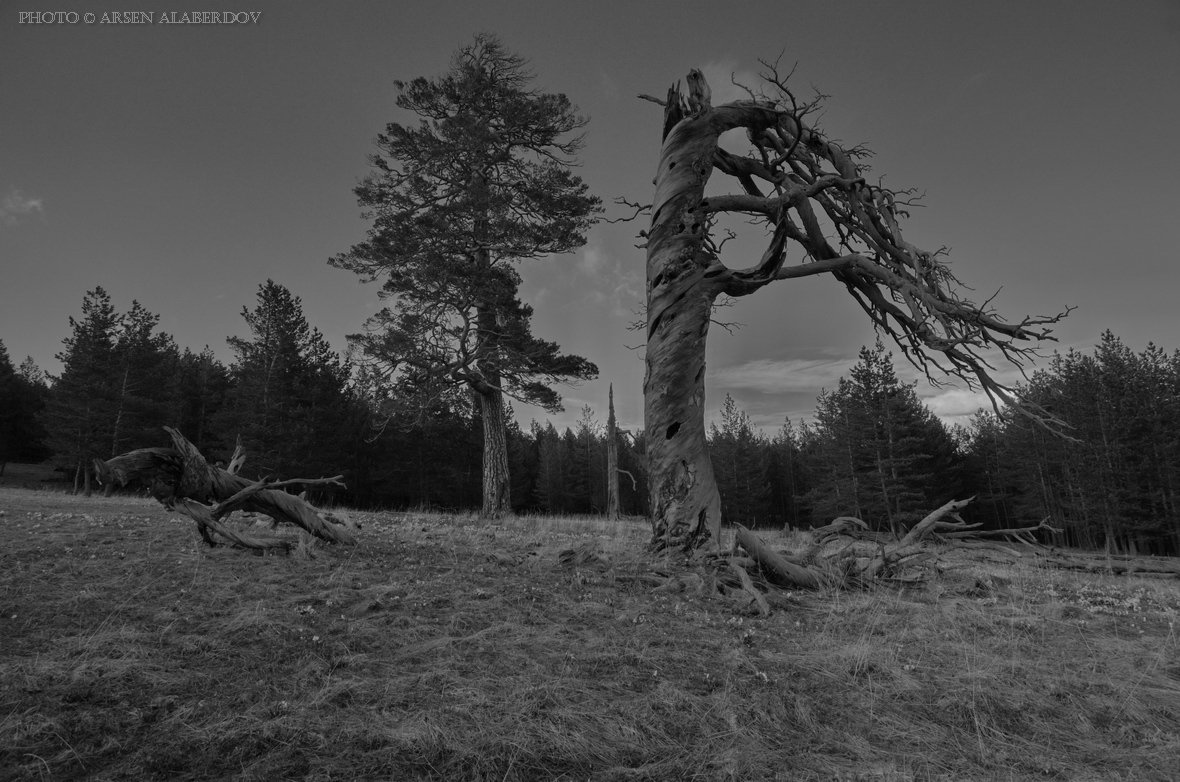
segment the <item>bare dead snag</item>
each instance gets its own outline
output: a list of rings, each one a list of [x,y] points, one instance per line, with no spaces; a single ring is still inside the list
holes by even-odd
[[[324,513],[300,498],[280,489],[296,485],[310,486],[321,485],[343,487],[342,477],[252,482],[225,469],[210,466],[196,448],[176,429],[165,427],[173,442],[173,448],[139,449],[96,464],[96,472],[102,481],[124,485],[135,480],[144,484],[161,503],[193,518],[204,541],[211,546],[217,542],[209,533],[214,532],[237,545],[257,550],[287,549],[287,543],[261,540],[238,533],[223,523],[223,519],[235,510],[263,513],[280,523],[290,523],[327,542],[349,544],[356,542],[353,532],[338,516]],[[239,466],[245,455],[235,448],[235,460]]]
[[[1037,341],[1052,339],[1050,327],[1069,312],[1007,321],[996,314],[988,300],[978,303],[968,298],[940,251],[924,251],[903,237],[900,225],[913,196],[866,181],[865,149],[837,144],[809,120],[818,103],[799,102],[773,64],[765,64],[764,91],[750,91],[751,99],[713,107],[709,87],[699,70],[689,72],[686,95],[673,85],[665,100],[645,97],[664,106],[661,148],[647,240],[645,420],[653,549],[674,548],[687,553],[719,538],[721,506],[704,435],[705,353],[712,309],[719,296],[747,296],[777,281],[829,274],[844,287],[875,325],[897,343],[906,357],[935,383],[948,376],[985,391],[997,406],[1002,403],[1052,429],[1062,425],[1047,412],[1021,403],[1011,389],[993,378],[988,353],[992,351],[1022,369],[1035,353]],[[739,214],[764,223],[770,238],[760,259],[744,269],[726,265],[710,232],[721,214]],[[719,147],[722,133],[744,129],[750,146],[743,156]],[[706,196],[706,186],[716,170],[733,186],[733,192]],[[802,250],[800,263],[785,264],[788,243]]]
[[[619,519],[620,515],[618,453],[617,442],[617,429],[613,398],[613,383],[609,385],[608,398],[608,413],[606,439],[607,460],[606,471],[607,493],[607,504],[606,515],[608,520],[614,521]]]
[[[229,474],[234,475],[238,474],[245,461],[245,452],[239,434],[235,441],[235,447],[230,460],[225,469]]]

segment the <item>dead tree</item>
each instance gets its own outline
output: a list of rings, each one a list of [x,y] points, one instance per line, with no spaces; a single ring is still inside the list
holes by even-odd
[[[340,477],[253,482],[236,474],[245,457],[239,440],[230,465],[234,472],[209,465],[197,449],[176,429],[165,427],[173,442],[172,447],[138,449],[105,461],[95,460],[96,473],[104,484],[124,486],[133,482],[145,485],[155,498],[167,507],[185,514],[195,521],[202,539],[211,547],[217,544],[214,533],[236,545],[256,550],[289,550],[289,541],[249,537],[222,522],[234,510],[265,514],[278,523],[292,524],[327,542],[353,544],[355,539],[349,524],[339,516],[316,508],[301,498],[281,490],[288,486],[344,486]]]
[[[608,519],[613,521],[618,519],[620,515],[617,434],[617,428],[613,400],[613,384],[611,384],[608,393],[608,413],[606,437],[607,463],[606,470],[607,492],[607,507],[606,514]]]
[[[949,375],[985,391],[995,404],[1006,403],[1052,425],[1046,413],[1018,406],[1012,389],[993,379],[984,351],[993,351],[1021,368],[1034,352],[1036,340],[1051,339],[1049,327],[1067,313],[1008,321],[996,315],[988,300],[977,304],[964,296],[941,251],[927,252],[904,239],[899,226],[911,194],[867,182],[858,162],[868,153],[861,147],[846,148],[826,137],[808,118],[818,104],[798,102],[775,65],[764,63],[763,86],[746,100],[713,107],[705,79],[697,69],[689,73],[687,96],[675,85],[664,100],[640,96],[664,105],[663,141],[646,239],[647,315],[645,418],[653,548],[691,552],[711,539],[719,542],[720,501],[707,449],[704,420],[706,343],[712,309],[719,296],[742,297],[777,281],[828,273],[845,288],[875,324],[898,344],[905,356],[934,382]],[[724,264],[710,232],[718,215],[734,212],[763,222],[770,236],[764,253],[754,265],[739,269]],[[743,128],[750,146],[746,155],[735,155],[717,145],[721,133]],[[715,170],[735,185],[733,193],[706,196],[705,188]],[[786,264],[786,248],[792,242],[802,251],[799,263]]]

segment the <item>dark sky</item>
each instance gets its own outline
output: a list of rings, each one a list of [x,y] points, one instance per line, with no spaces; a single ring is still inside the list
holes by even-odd
[[[20,24],[31,3],[0,1],[0,336],[16,363],[28,355],[50,372],[86,290],[103,284],[121,311],[138,299],[184,347],[210,346],[228,362],[225,337],[246,331],[240,312],[269,277],[301,296],[308,317],[339,351],[377,305],[376,288],[325,262],[365,235],[351,188],[366,171],[374,137],[388,121],[407,121],[394,106],[394,80],[444,73],[454,50],[484,30],[531,60],[541,88],[567,94],[591,118],[581,174],[604,199],[650,200],[662,116],[637,93],[661,94],[693,66],[707,73],[716,101],[735,96],[728,79],[755,82],[759,58],[797,62],[796,89],[830,94],[822,125],[833,138],[874,148],[873,172],[894,188],[915,187],[926,193],[925,208],[915,211],[906,238],[928,249],[950,246],[954,272],[983,299],[1002,286],[995,306],[1010,317],[1080,308],[1058,328],[1059,346],[1088,350],[1109,327],[1138,351],[1150,340],[1169,350],[1180,348],[1180,322],[1174,304],[1180,273],[1172,229],[1180,219],[1180,6],[1174,2],[546,2],[136,3],[136,11],[262,11],[257,25]],[[874,335],[852,300],[829,278],[810,278],[767,288],[723,314],[745,327],[712,335],[709,359],[710,411],[729,393],[767,430],[811,412],[819,387],[832,387]],[[602,379],[564,390],[567,412],[554,421],[572,423],[585,403],[605,418],[606,384],[613,381],[622,425],[638,427],[642,412],[640,335],[626,331],[643,297],[643,254],[633,246],[639,224],[599,225],[581,252],[523,265],[523,297],[536,308],[535,332],[599,363]],[[976,408],[980,401],[961,390],[937,391],[921,384],[918,391],[949,421]],[[728,263],[746,267],[762,250],[754,239],[726,245]],[[51,8],[100,15],[126,6],[65,1]],[[525,422],[544,411],[517,408]]]

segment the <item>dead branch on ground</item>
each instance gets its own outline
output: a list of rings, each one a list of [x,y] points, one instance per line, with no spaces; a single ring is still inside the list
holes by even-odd
[[[100,482],[124,486],[135,481],[145,485],[156,499],[169,508],[185,514],[195,521],[202,539],[213,547],[218,542],[210,533],[215,533],[235,545],[261,552],[268,551],[289,552],[290,542],[277,539],[262,539],[242,534],[226,524],[225,519],[235,511],[262,513],[278,523],[292,524],[327,542],[349,544],[357,542],[345,517],[320,510],[300,497],[281,490],[289,486],[344,486],[341,475],[328,478],[251,481],[237,474],[245,457],[239,441],[228,469],[210,466],[194,445],[175,429],[165,427],[173,442],[173,448],[138,449],[105,461],[95,460]]]

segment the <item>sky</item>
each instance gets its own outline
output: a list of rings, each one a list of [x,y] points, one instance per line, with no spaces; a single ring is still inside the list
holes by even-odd
[[[1010,319],[1076,307],[1043,350],[1090,349],[1109,328],[1137,351],[1152,341],[1169,351],[1180,348],[1175,292],[1180,288],[1180,254],[1171,233],[1180,212],[1180,2],[1026,2],[650,1],[314,2],[257,0],[136,2],[132,10],[153,12],[153,24],[102,24],[102,14],[130,7],[99,2],[0,0],[0,336],[16,364],[29,356],[50,374],[86,292],[101,284],[123,312],[137,299],[181,345],[233,360],[225,338],[248,333],[241,312],[268,278],[302,298],[306,316],[339,351],[378,307],[377,286],[326,263],[366,235],[353,189],[368,170],[375,137],[387,123],[413,120],[395,106],[395,80],[443,75],[455,50],[485,31],[531,61],[538,88],[566,94],[590,120],[579,173],[608,206],[618,197],[650,203],[662,123],[661,109],[637,94],[662,95],[694,66],[706,73],[716,102],[739,97],[729,82],[757,83],[760,58],[797,65],[791,84],[801,96],[829,95],[820,123],[832,138],[873,148],[872,174],[894,188],[915,187],[926,195],[906,227],[906,239],[930,250],[946,245],[955,274]],[[730,394],[765,432],[812,413],[819,389],[834,387],[876,335],[854,301],[828,276],[772,284],[721,313],[740,328],[710,332],[707,416]],[[517,417],[572,425],[587,404],[602,423],[611,382],[621,427],[642,428],[642,334],[629,330],[644,302],[644,254],[634,246],[641,222],[596,225],[583,248],[567,255],[522,263],[522,298],[535,306],[534,332],[596,362],[600,378],[562,389],[563,414],[516,405]],[[938,389],[919,382],[918,393],[945,421],[961,422],[984,401],[961,387]],[[164,11],[261,12],[245,24],[159,24]],[[762,229],[750,227],[745,237],[725,245],[723,260],[736,268],[751,265],[762,252]],[[22,11],[75,11],[78,22],[31,24]]]

